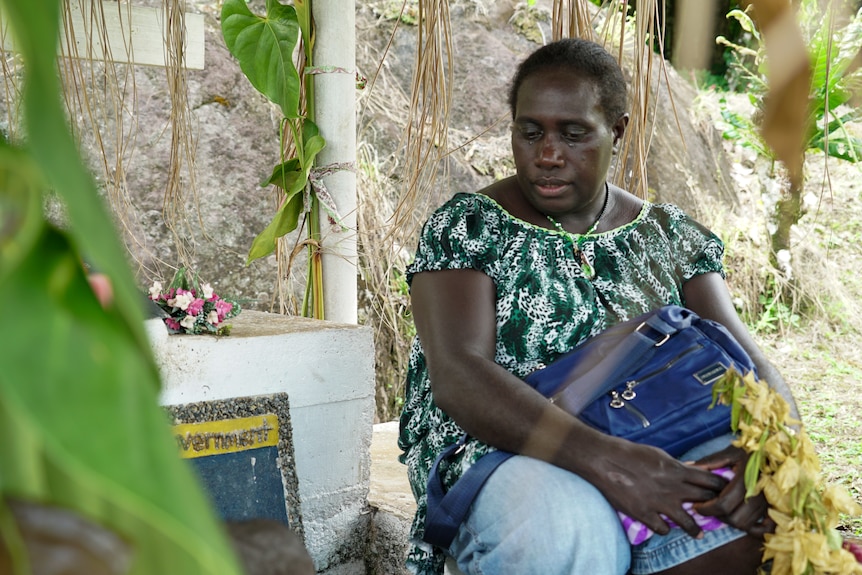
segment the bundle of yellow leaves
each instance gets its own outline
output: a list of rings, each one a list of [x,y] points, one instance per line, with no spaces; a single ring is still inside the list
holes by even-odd
[[[771,575],[862,575],[862,564],[858,563],[854,555],[842,547],[842,537],[836,529],[841,514],[858,515],[862,510],[842,486],[824,485],[816,452],[801,423],[790,416],[790,409],[784,398],[762,381],[757,381],[752,372],[743,377],[732,368],[714,387],[714,400],[731,406],[732,428],[739,435],[733,444],[750,453],[744,477],[748,497],[763,492],[770,505],[769,515],[776,524],[775,532],[765,537],[764,561],[773,560]]]

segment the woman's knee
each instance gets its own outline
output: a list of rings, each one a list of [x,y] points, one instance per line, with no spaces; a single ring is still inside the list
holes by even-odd
[[[497,564],[514,566],[512,562],[521,563],[518,573],[587,573],[622,575],[629,568],[630,548],[616,513],[596,488],[578,476],[549,464],[526,457],[515,457],[503,464],[489,479],[477,498],[451,550],[465,571],[491,573]],[[480,566],[479,570],[469,568],[471,562]]]

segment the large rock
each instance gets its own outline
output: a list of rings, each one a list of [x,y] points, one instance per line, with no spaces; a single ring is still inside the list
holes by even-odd
[[[205,70],[188,72],[188,115],[194,163],[186,159],[179,172],[185,199],[178,202],[181,218],[174,235],[165,223],[164,210],[172,142],[170,126],[171,102],[164,68],[134,67],[134,102],[127,96],[127,111],[120,114],[129,145],[118,154],[111,114],[100,120],[102,142],[84,134],[81,141],[105,194],[116,198],[113,205],[142,288],[154,279],[169,280],[183,250],[189,263],[222,294],[240,298],[246,308],[269,309],[277,288],[277,264],[273,255],[245,266],[247,252],[255,235],[267,225],[274,212],[274,193],[258,184],[279,160],[279,111],[251,86],[224,45],[215,2],[200,0],[189,3],[187,10],[205,15],[206,45]],[[426,212],[457,191],[476,190],[512,171],[508,139],[509,114],[506,102],[507,84],[518,62],[550,35],[546,0],[529,10],[511,0],[451,3],[452,91],[448,153],[434,188],[417,204],[414,219],[423,220]],[[369,78],[369,88],[357,94],[358,138],[395,195],[404,190],[403,136],[416,52],[417,27],[382,17],[386,1],[356,3],[357,70]],[[651,99],[658,104],[649,168],[650,199],[676,202],[697,215],[704,196],[732,203],[733,195],[726,183],[723,153],[713,128],[693,116],[696,93],[672,68],[667,71],[674,103],[672,108],[664,78]],[[292,273],[302,280],[304,272],[302,249]],[[387,225],[388,207],[380,206],[379,225]],[[254,0],[252,9],[262,14],[263,2]],[[359,187],[360,200],[370,194]],[[105,172],[119,184],[106,182]]]

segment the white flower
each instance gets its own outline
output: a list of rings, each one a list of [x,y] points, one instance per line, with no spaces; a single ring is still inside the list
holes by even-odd
[[[209,300],[212,296],[214,292],[212,287],[209,283],[205,283],[201,285],[202,295],[203,300]]]
[[[173,307],[178,308],[182,310],[186,310],[190,304],[195,300],[194,296],[189,292],[185,293],[177,294],[176,297],[166,302]]]
[[[214,326],[218,324],[219,322],[219,318],[218,313],[214,310],[210,311],[206,318],[207,322]]]
[[[161,295],[162,289],[162,283],[159,281],[154,281],[153,285],[149,289],[150,299],[155,300]]]
[[[181,326],[187,329],[193,328],[195,323],[195,316],[190,315],[186,315],[180,322]]]
[[[792,262],[791,264],[792,259],[790,251],[786,249],[781,249],[776,254],[776,260],[779,267],[784,273],[787,279],[792,279],[793,275]]]

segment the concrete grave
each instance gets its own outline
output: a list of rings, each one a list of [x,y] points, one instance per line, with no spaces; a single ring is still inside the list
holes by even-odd
[[[169,335],[160,319],[147,320],[146,328],[162,378],[161,404],[169,409],[191,405],[222,405],[218,420],[242,401],[257,401],[261,396],[277,398],[284,393],[288,398],[298,492],[305,543],[319,573],[330,575],[349,575],[366,573],[364,554],[367,545],[371,515],[368,504],[371,435],[374,413],[374,351],[371,330],[366,327],[246,310],[229,322],[234,326],[230,336]],[[204,436],[197,440],[202,451],[206,440]],[[251,416],[245,410],[236,417]],[[260,423],[248,429],[260,429]]]
[[[173,419],[173,429],[180,455],[191,462],[212,499],[217,512],[224,520],[242,520],[260,518],[272,519],[284,523],[300,536],[304,536],[302,521],[290,418],[288,396],[284,393],[267,396],[247,397],[170,406],[166,408]]]

